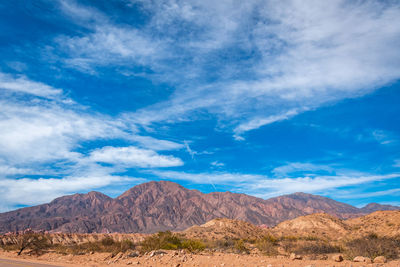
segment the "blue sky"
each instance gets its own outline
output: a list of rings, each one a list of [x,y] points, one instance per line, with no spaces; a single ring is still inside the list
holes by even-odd
[[[95,190],[114,196],[137,184],[152,180],[170,180],[203,192],[226,191],[249,194],[264,198],[301,191],[326,196],[358,206],[373,202],[400,205],[400,5],[398,1],[256,1],[207,1],[153,0],[74,1],[60,0],[17,1],[7,0],[0,3],[0,211],[44,203],[62,195]]]

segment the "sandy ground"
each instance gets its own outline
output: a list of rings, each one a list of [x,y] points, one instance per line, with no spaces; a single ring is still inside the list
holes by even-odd
[[[90,266],[94,267],[107,266],[131,266],[129,265],[137,266],[168,267],[166,266],[178,267],[194,266],[215,267],[245,266],[270,267],[282,267],[286,266],[303,267],[335,267],[344,266],[348,267],[365,266],[375,266],[400,267],[400,260],[390,262],[383,264],[375,264],[357,263],[348,261],[344,261],[339,263],[331,260],[297,260],[293,261],[287,258],[277,258],[258,255],[242,255],[223,253],[219,253],[212,255],[191,254],[171,252],[164,255],[157,255],[153,256],[147,255],[131,258],[125,258],[117,259],[118,257],[111,258],[109,253],[97,253],[90,255],[72,256],[74,255],[61,255],[53,253],[47,253],[39,257],[35,257],[26,255],[18,256],[14,253],[8,252],[0,252],[0,258],[7,259],[16,259],[28,262],[47,264],[69,267],[76,266]]]

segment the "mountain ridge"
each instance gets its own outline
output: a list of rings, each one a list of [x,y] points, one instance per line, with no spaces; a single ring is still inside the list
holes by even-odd
[[[271,198],[266,200],[248,195],[228,192],[213,192],[205,194],[197,190],[190,190],[176,183],[168,181],[153,181],[135,186],[126,191],[116,198],[112,198],[102,193],[94,191],[84,194],[76,194],[59,197],[46,204],[18,209],[0,214],[0,233],[19,231],[29,228],[54,232],[81,233],[106,233],[110,232],[133,233],[137,232],[148,233],[167,230],[183,230],[194,225],[200,225],[216,218],[223,218],[243,220],[256,225],[274,226],[283,221],[314,213],[327,213],[342,219],[358,217],[379,210],[395,210],[400,208],[394,206],[372,203],[362,208],[358,208],[329,198],[300,192]]]

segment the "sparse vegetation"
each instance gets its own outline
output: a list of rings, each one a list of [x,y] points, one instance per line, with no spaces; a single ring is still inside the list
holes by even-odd
[[[165,231],[167,232],[160,232],[154,235],[148,237],[140,244],[141,246],[141,250],[144,252],[161,249],[172,250],[182,248],[182,242],[180,238],[169,231]]]
[[[327,242],[317,241],[313,241],[311,242],[302,242],[296,245],[294,248],[293,252],[297,254],[309,254],[316,255],[333,253],[337,253],[342,252],[341,246],[333,245]]]
[[[147,238],[142,242],[140,244],[142,252],[146,252],[154,250],[163,249],[167,250],[186,249],[191,252],[198,252],[203,250],[207,247],[203,242],[199,240],[185,239],[181,238],[177,235],[170,232],[169,230],[165,232],[160,232]]]
[[[234,248],[236,252],[240,253],[244,253],[248,254],[250,251],[245,242],[243,239],[238,239],[240,240],[236,240],[234,244]]]
[[[47,236],[43,234],[33,233],[24,233],[26,234],[21,234],[16,236],[15,238],[15,242],[10,244],[2,244],[2,248],[7,251],[17,251],[17,254],[20,255],[25,251],[28,251],[28,253],[38,255],[44,254],[43,253],[52,246]]]
[[[121,252],[125,252],[128,250],[135,248],[135,244],[130,240],[116,241],[110,237],[106,237],[101,240],[94,242],[86,242],[81,244],[65,245],[56,245],[52,248],[59,253],[64,254],[82,255],[95,252],[109,252],[115,254]]]
[[[378,256],[384,256],[389,259],[393,259],[397,258],[400,252],[400,237],[395,238],[381,237],[377,236],[376,234],[372,233],[365,237],[352,240],[346,243],[345,255],[350,259],[356,256],[363,256],[371,258],[374,258]]]
[[[206,247],[206,246],[203,241],[198,240],[194,240],[188,239],[190,240],[185,240],[182,242],[182,246],[185,250],[186,249],[191,252],[198,252],[203,251]]]
[[[278,243],[278,239],[271,235],[268,235],[256,241],[256,247],[264,254],[270,256],[276,255],[278,254],[277,247]]]

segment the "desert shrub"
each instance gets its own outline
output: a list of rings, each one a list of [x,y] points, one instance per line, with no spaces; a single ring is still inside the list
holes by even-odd
[[[223,250],[233,249],[237,240],[238,239],[227,238],[223,238],[225,239],[220,239],[215,241],[211,244],[210,245],[211,247]]]
[[[93,242],[87,242],[79,244],[65,245],[60,244],[53,247],[58,253],[65,254],[82,255],[93,252],[109,252],[115,254],[120,252],[124,252],[130,249],[135,249],[135,245],[131,240],[116,241],[111,237],[107,237],[99,241]]]
[[[320,240],[318,237],[314,236],[306,236],[298,238],[302,240],[312,241],[316,241]]]
[[[46,235],[37,233],[28,233],[21,235],[17,236],[17,242],[14,247],[18,250],[18,255],[22,255],[21,254],[24,250],[28,249],[32,250],[29,252],[40,255],[45,249],[48,249],[51,245],[50,241],[47,237]]]
[[[186,249],[191,252],[196,252],[203,251],[206,247],[206,246],[202,241],[198,240],[194,240],[188,239],[189,240],[184,240],[182,243],[182,248]]]
[[[353,258],[356,256],[363,256],[371,258],[374,258],[378,256],[384,256],[389,259],[393,259],[397,258],[400,251],[400,238],[379,237],[375,234],[370,234],[368,236],[352,240],[346,243],[345,255],[349,258]]]
[[[299,242],[294,248],[292,252],[296,253],[297,254],[314,254],[316,255],[321,254],[338,253],[342,251],[342,250],[339,246],[333,245],[327,242],[324,242],[319,241],[315,242]]]
[[[100,241],[103,246],[108,247],[115,245],[115,242],[113,238],[111,237],[106,237],[104,238]]]
[[[246,245],[243,239],[239,239],[234,242],[234,248],[236,252],[243,253],[249,253],[249,249]]]
[[[135,244],[130,240],[125,239],[120,242],[121,251],[124,252],[128,250],[133,249],[135,248]]]
[[[145,252],[160,249],[173,250],[177,249],[182,248],[182,242],[180,238],[169,231],[165,231],[167,232],[160,232],[154,235],[148,237],[143,241],[141,243],[141,250]]]
[[[280,238],[282,239],[280,240],[285,241],[290,241],[290,242],[299,240],[300,238],[296,236],[284,236]]]
[[[277,249],[278,240],[274,237],[269,235],[268,236],[264,236],[264,237],[256,241],[256,247],[263,253],[269,256],[276,255],[278,254]]]

